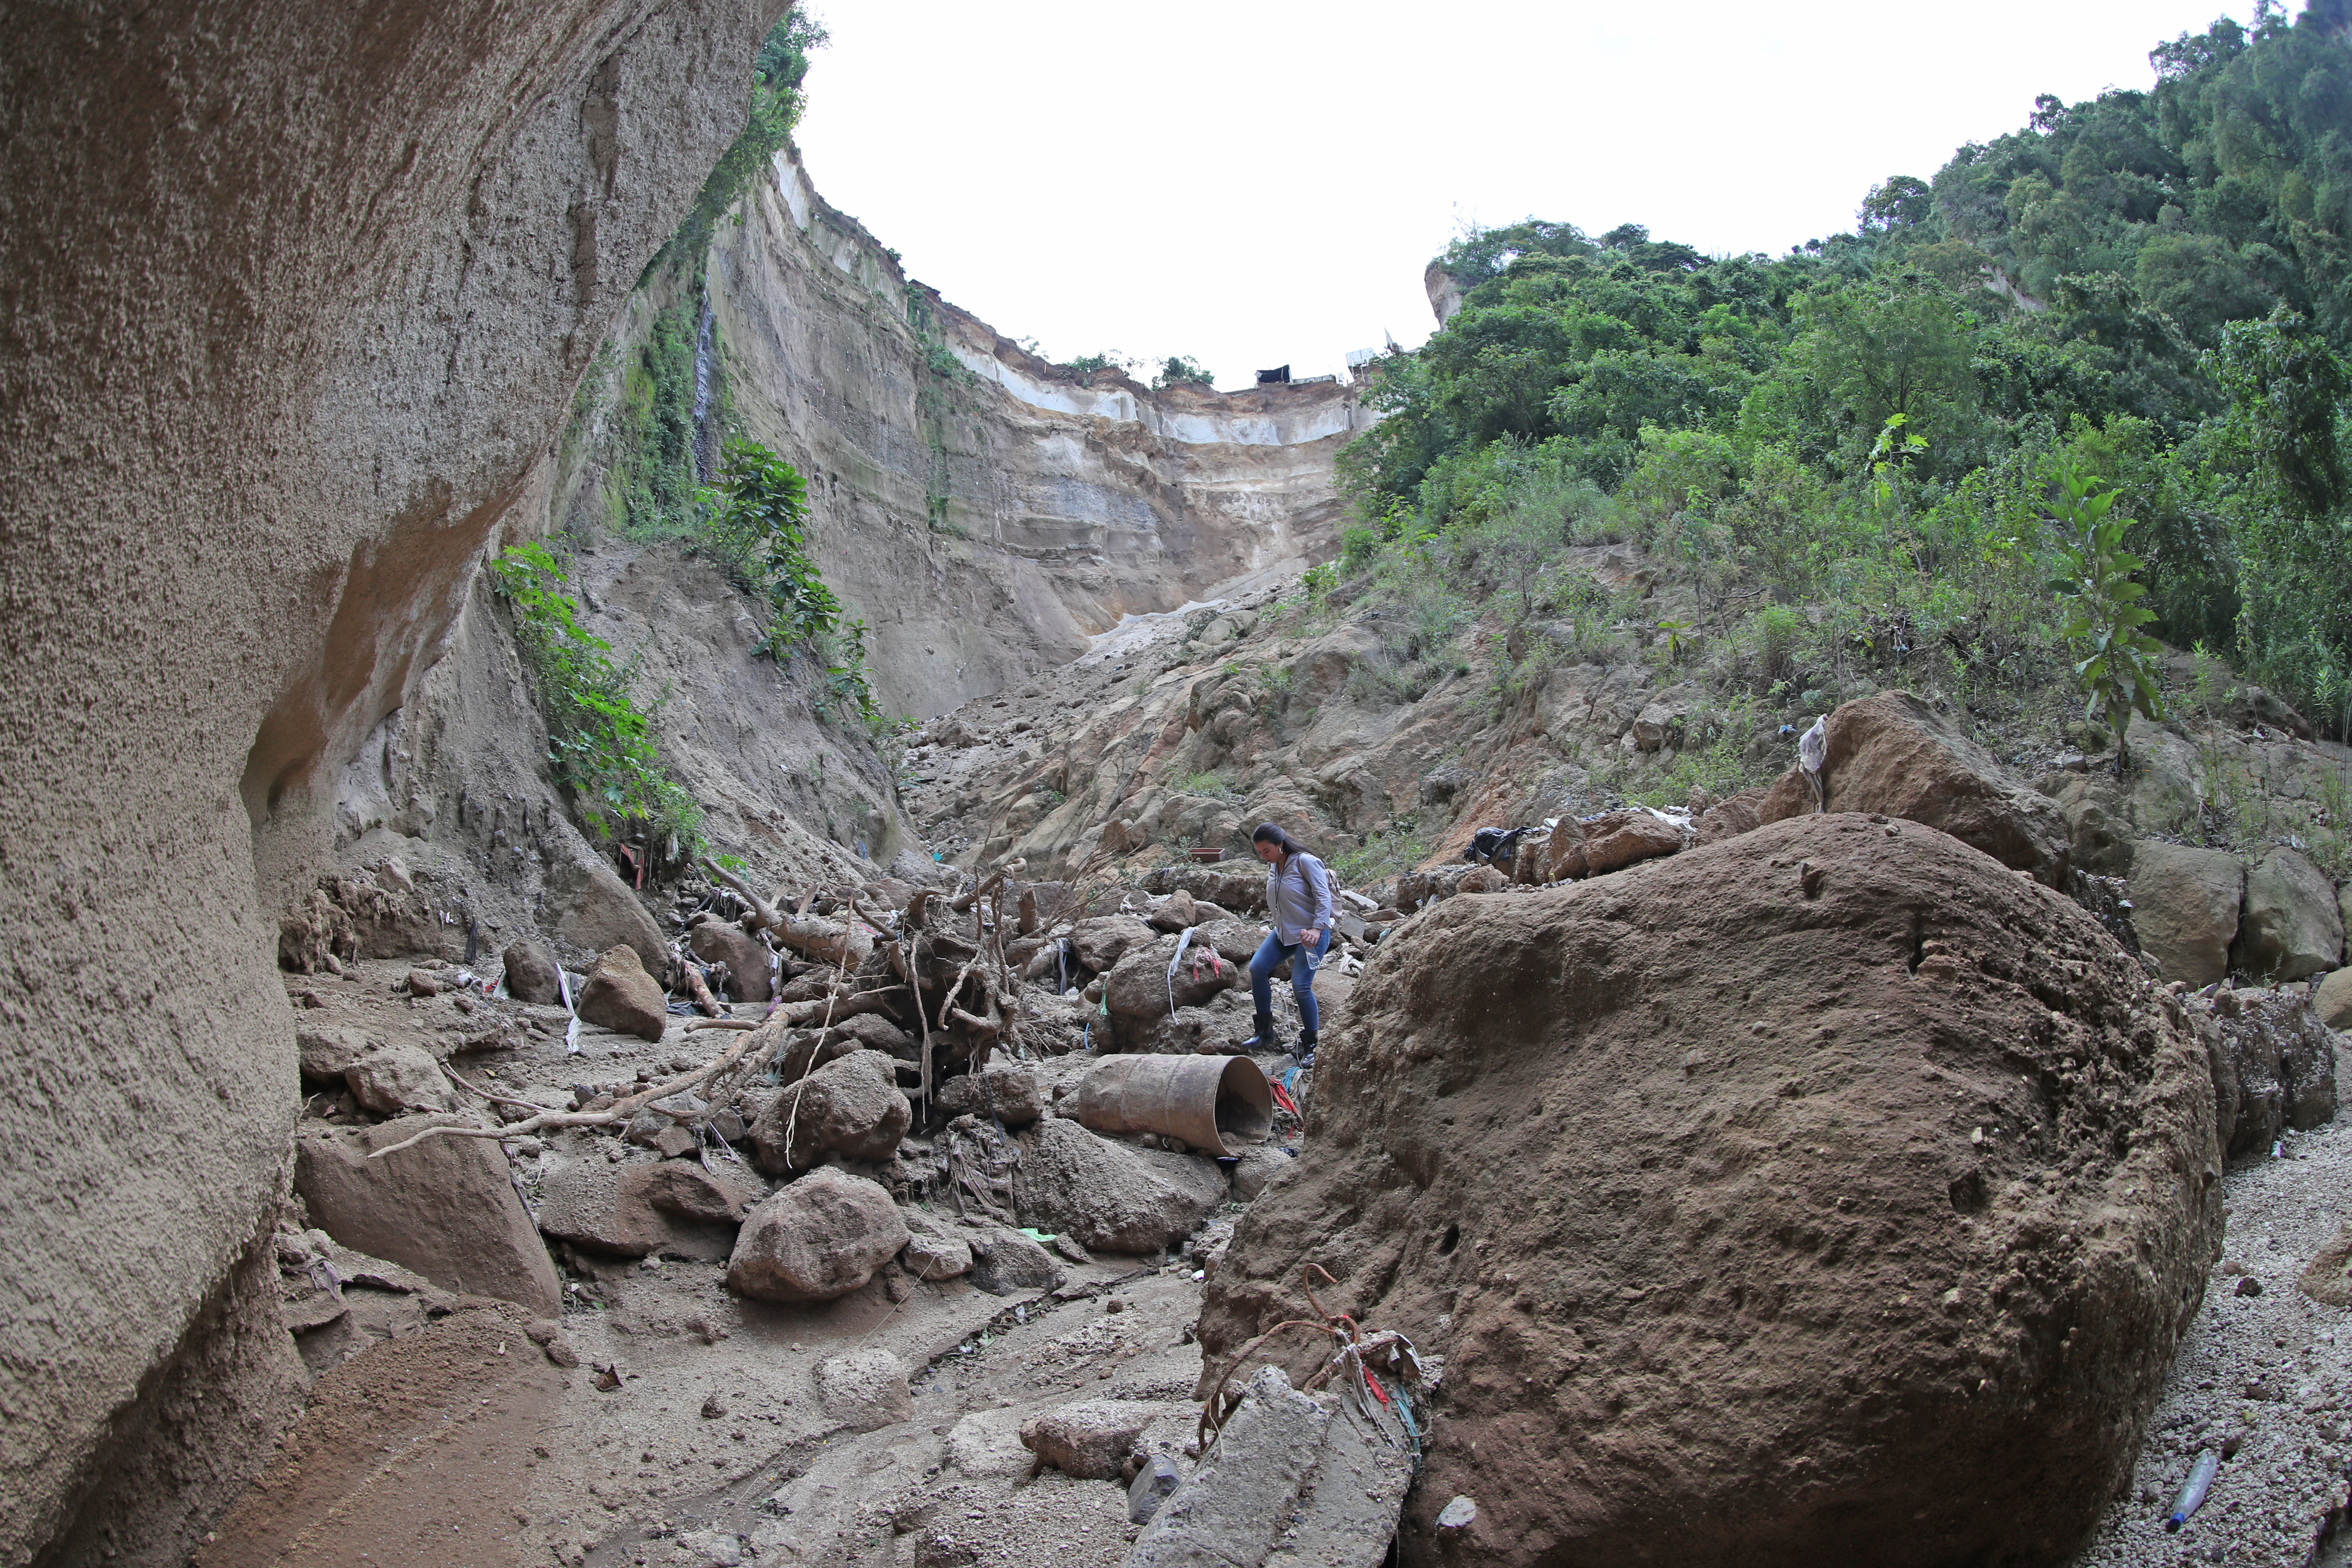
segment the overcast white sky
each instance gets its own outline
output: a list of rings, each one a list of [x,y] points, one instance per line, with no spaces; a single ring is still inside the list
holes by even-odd
[[[1975,0],[1969,6],[1889,6],[1881,0],[1819,0],[1807,6],[1696,0],[1667,6],[1496,3],[1446,11],[1380,0],[1209,0],[1157,7],[1055,0],[812,0],[834,41],[815,56],[799,140],[816,188],[902,254],[908,271],[1013,338],[1034,336],[1053,359],[1112,349],[1138,357],[1195,356],[1228,388],[1286,360],[1299,375],[1339,370],[1349,348],[1421,342],[1432,328],[1421,272],[1461,226],[1550,217],[1598,233],[1626,221],[1711,252],[1774,251],[1844,228],[1870,184],[1897,173],[1929,178],[1958,145],[2021,127],[2039,91],[2077,101],[2111,86],[2148,87],[2148,47],[2230,11],[2245,20],[2251,0]]]

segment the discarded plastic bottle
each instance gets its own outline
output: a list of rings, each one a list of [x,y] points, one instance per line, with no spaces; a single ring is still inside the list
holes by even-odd
[[[2201,1507],[2220,1468],[2221,1457],[2216,1450],[2208,1447],[2200,1453],[2190,1473],[2174,1501],[2173,1510],[2164,1521],[2167,1532],[2178,1532],[2189,1517]]]

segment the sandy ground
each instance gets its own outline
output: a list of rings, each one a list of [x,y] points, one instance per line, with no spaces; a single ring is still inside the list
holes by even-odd
[[[2315,1302],[2296,1288],[2297,1276],[2352,1214],[2352,1113],[2341,1113],[2331,1125],[2284,1140],[2282,1158],[2256,1160],[2225,1176],[2225,1251],[2168,1380],[2129,1490],[2108,1510],[2092,1546],[2076,1559],[2075,1568],[2139,1568],[2190,1563],[2226,1563],[2246,1568],[2303,1568],[2316,1562],[2341,1563],[2351,1531],[2322,1543],[2322,1536],[2341,1521],[2352,1455],[2352,1312]],[[2176,1534],[2165,1531],[2163,1520],[2202,1449],[2231,1447],[2202,1509]],[[2352,1092],[2346,1052],[2338,1047],[2338,1084]],[[2260,1281],[2260,1294],[2238,1295],[2242,1278]]]

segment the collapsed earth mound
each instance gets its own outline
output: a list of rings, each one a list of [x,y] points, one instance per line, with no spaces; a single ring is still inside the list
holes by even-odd
[[[2078,906],[1947,835],[1909,822],[1846,814],[1793,819],[1587,884],[1446,900],[1394,932],[1355,990],[1349,1028],[1325,1047],[1300,1172],[1250,1209],[1210,1288],[1200,1333],[1213,1372],[1258,1331],[1307,1312],[1297,1281],[1310,1260],[1341,1279],[1322,1302],[1444,1356],[1426,1464],[1402,1527],[1404,1561],[1562,1564],[2054,1563],[2084,1536],[2120,1484],[2221,1237],[2214,1086],[2208,1054],[2179,1007]],[[1467,1528],[1437,1529],[1436,1514],[1459,1493],[1477,1503]],[[1309,1355],[1308,1336],[1290,1330],[1266,1353]]]

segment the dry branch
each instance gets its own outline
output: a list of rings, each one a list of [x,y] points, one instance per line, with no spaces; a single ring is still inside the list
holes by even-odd
[[[599,1111],[542,1111],[521,1121],[497,1128],[475,1128],[442,1125],[427,1128],[399,1143],[371,1152],[370,1159],[380,1158],[410,1147],[436,1135],[509,1139],[541,1131],[544,1129],[606,1125],[625,1121],[647,1103],[692,1089],[730,1066],[741,1057],[756,1036],[749,1033],[720,1056],[698,1068],[646,1088],[614,1102],[609,1109]]]

